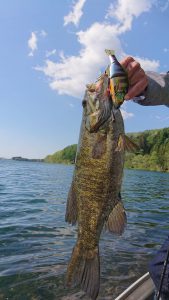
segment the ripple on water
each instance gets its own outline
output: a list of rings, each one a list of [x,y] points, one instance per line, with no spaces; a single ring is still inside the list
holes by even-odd
[[[8,161],[1,161],[0,166],[1,170],[0,179],[0,284],[0,299],[25,300],[36,299],[61,300],[88,299],[77,289],[66,290],[64,286],[65,272],[70,255],[76,239],[77,229],[66,224],[64,220],[67,193],[71,182],[74,166]],[[125,170],[124,181],[122,191],[122,195],[127,212],[128,224],[122,237],[116,237],[106,232],[102,234],[100,243],[101,265],[101,287],[98,299],[104,300],[113,298],[138,277],[147,271],[147,266],[153,254],[158,248],[168,234],[169,228],[166,222],[169,217],[169,207],[168,203],[169,195],[169,174],[152,172]]]

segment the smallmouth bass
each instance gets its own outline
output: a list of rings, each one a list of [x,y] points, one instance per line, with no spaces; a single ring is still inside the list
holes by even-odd
[[[123,120],[120,110],[116,108],[109,92],[109,78],[105,71],[100,77],[96,83],[88,85],[83,101],[83,115],[76,157],[75,168],[72,183],[69,191],[65,218],[68,223],[73,224],[78,223],[78,235],[76,244],[73,250],[67,271],[66,280],[68,286],[80,285],[82,290],[92,299],[95,300],[98,296],[100,284],[100,272],[99,245],[100,235],[104,226],[111,232],[117,234],[122,234],[126,224],[126,216],[123,204],[121,198],[121,190],[124,162],[125,148],[134,150],[135,146],[125,135]]]

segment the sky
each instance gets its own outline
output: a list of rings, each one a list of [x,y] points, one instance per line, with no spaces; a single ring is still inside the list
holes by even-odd
[[[10,158],[14,156],[19,156],[31,158],[44,158],[45,156],[72,144],[77,143],[82,114],[82,101],[86,84],[96,80],[99,74],[103,71],[109,62],[104,52],[105,48],[114,49],[119,60],[128,55],[135,57],[144,69],[159,72],[165,72],[169,70],[169,0],[73,0],[42,0],[0,0],[0,38],[1,42],[0,51],[0,157]],[[126,101],[121,109],[123,114],[126,132],[137,132],[152,129],[168,127],[169,121],[169,108],[164,106],[146,107],[137,104],[131,101]]]

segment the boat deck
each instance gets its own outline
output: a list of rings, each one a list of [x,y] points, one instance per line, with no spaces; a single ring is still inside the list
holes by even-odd
[[[122,294],[118,296],[115,300],[153,300],[154,290],[154,285],[150,277],[149,273],[147,273],[145,274],[126,289]]]

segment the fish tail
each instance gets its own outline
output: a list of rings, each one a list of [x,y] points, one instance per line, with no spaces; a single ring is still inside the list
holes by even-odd
[[[78,243],[77,243],[73,250],[71,259],[68,266],[66,278],[66,285],[69,287],[73,286],[80,285],[82,290],[93,300],[97,298],[99,292],[100,282],[100,266],[99,249],[97,246],[95,249],[89,250],[83,250]]]

